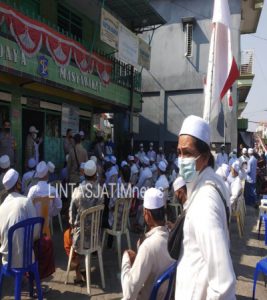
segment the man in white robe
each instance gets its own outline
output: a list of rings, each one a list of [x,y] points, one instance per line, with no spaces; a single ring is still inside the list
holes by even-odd
[[[186,182],[187,186],[188,199],[183,206],[186,213],[183,230],[184,237],[181,254],[178,260],[176,279],[175,299],[192,300],[212,300],[216,299],[225,300],[231,300],[236,299],[235,294],[236,277],[233,268],[231,257],[229,252],[228,211],[226,201],[227,195],[226,186],[220,177],[216,175],[212,167],[214,166],[214,160],[210,150],[210,129],[209,124],[199,117],[193,116],[189,116],[184,121],[179,136],[178,152],[180,153],[179,158],[179,164],[180,174]]]

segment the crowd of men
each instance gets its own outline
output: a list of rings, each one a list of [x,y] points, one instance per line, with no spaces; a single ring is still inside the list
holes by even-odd
[[[136,252],[130,249],[124,252],[122,261],[121,278],[123,299],[149,299],[154,280],[174,262],[167,250],[169,230],[172,224],[166,225],[166,208],[168,201],[178,201],[186,212],[183,230],[183,250],[178,260],[175,291],[175,299],[235,299],[235,276],[229,251],[229,240],[227,208],[233,210],[243,188],[242,182],[246,183],[244,193],[247,205],[255,205],[257,201],[256,186],[257,161],[254,150],[243,148],[239,159],[235,148],[228,157],[223,144],[215,160],[210,148],[210,127],[204,120],[195,116],[190,116],[185,119],[178,137],[178,155],[174,155],[167,161],[162,147],[155,151],[153,143],[149,143],[149,149],[144,149],[144,145],[140,143],[138,153],[129,155],[119,165],[115,155],[115,147],[110,135],[105,143],[103,136],[98,137],[94,149],[94,154],[88,158],[88,153],[83,146],[83,131],[73,135],[69,128],[64,139],[64,151],[66,158],[64,167],[56,172],[53,162],[39,161],[38,146],[42,141],[36,137],[37,129],[32,125],[29,130],[29,137],[33,142],[31,156],[27,156],[27,171],[20,175],[14,168],[14,157],[9,154],[15,149],[14,142],[5,144],[5,148],[1,150],[0,165],[0,250],[3,265],[7,262],[8,242],[8,231],[11,226],[22,220],[36,216],[41,216],[40,205],[33,200],[45,196],[52,197],[49,207],[49,219],[59,214],[63,206],[68,209],[67,217],[70,228],[64,239],[66,253],[72,245],[76,252],[80,246],[80,216],[85,209],[101,204],[105,205],[102,226],[108,228],[112,227],[114,220],[114,209],[116,202],[121,196],[122,187],[126,189],[136,187],[138,192],[144,189],[145,193],[137,193],[131,196],[134,200],[131,210],[133,223],[132,229],[139,233],[146,231],[145,236],[138,243]],[[72,267],[76,272],[75,284],[84,285],[84,279],[81,270],[81,257],[77,252],[72,261]],[[69,193],[63,197],[58,191],[54,183],[67,184]],[[46,275],[54,271],[53,251],[47,251],[46,265],[51,261],[51,268]],[[90,247],[90,224],[85,229],[85,246]],[[99,191],[107,187],[109,193],[103,194]],[[107,242],[108,247],[112,247],[112,237]],[[53,246],[50,240],[46,245],[51,250]],[[3,132],[11,139],[10,130]],[[115,193],[111,192],[111,185],[115,185]],[[71,190],[69,183],[76,188]],[[88,185],[91,191],[88,197]],[[20,261],[14,263],[19,265]]]

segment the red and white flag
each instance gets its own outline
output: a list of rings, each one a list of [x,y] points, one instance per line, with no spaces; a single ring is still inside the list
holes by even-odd
[[[213,27],[211,39],[206,83],[205,88],[205,99],[203,117],[209,123],[220,114],[221,106],[221,102],[227,94],[227,100],[230,110],[233,106],[233,101],[230,89],[235,81],[239,76],[239,70],[232,52],[230,22],[230,12],[228,0],[214,0]]]

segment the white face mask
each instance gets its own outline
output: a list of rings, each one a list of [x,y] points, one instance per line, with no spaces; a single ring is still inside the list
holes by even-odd
[[[199,173],[196,169],[196,161],[200,156],[200,155],[196,158],[192,157],[184,158],[180,157],[178,161],[179,173],[187,183],[190,182],[191,182],[197,177]]]
[[[32,134],[33,139],[36,139],[37,138],[37,134],[35,133]]]

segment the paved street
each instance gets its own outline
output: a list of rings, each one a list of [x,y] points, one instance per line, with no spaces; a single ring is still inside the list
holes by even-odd
[[[251,299],[252,291],[253,275],[256,262],[262,258],[267,253],[267,249],[263,241],[263,229],[260,242],[257,239],[257,233],[256,226],[258,213],[254,208],[248,207],[247,212],[245,234],[243,239],[239,239],[235,220],[231,225],[231,235],[232,245],[231,252],[234,262],[234,266],[238,281],[237,286],[237,299],[242,300]],[[73,278],[74,272],[71,272],[70,279],[70,283],[67,285],[64,284],[65,276],[65,272],[67,264],[67,257],[63,248],[63,235],[59,232],[56,220],[55,221],[56,234],[53,239],[54,241],[57,266],[56,273],[43,283],[50,287],[51,291],[47,294],[45,299],[63,299],[65,300],[78,298],[79,300],[88,299],[85,286],[83,288],[73,285]],[[96,258],[93,260],[91,277],[92,285],[92,292],[91,299],[121,299],[121,289],[119,277],[119,271],[115,249],[104,249],[104,265],[106,284],[105,290],[102,290],[101,285],[100,275]],[[260,277],[257,289],[256,299],[263,300],[267,298],[267,288],[264,287],[264,283]],[[12,291],[13,284],[11,280],[6,280],[3,289],[5,296],[3,300],[12,299],[13,289]],[[132,233],[133,245],[137,239],[137,235]],[[123,249],[127,247],[124,239],[123,244]],[[22,299],[28,299],[26,296]]]

